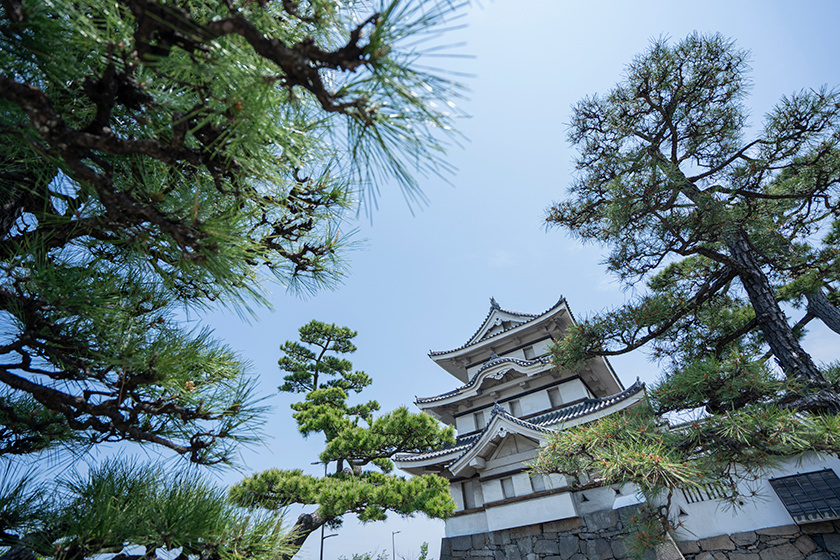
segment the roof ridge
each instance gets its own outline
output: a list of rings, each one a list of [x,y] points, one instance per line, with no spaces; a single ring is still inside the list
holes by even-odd
[[[426,403],[444,399],[458,394],[474,386],[482,372],[490,366],[506,362],[513,362],[519,365],[528,366],[534,365],[538,363],[546,364],[550,360],[545,356],[530,360],[512,357],[498,357],[488,361],[479,369],[467,383],[457,388],[435,396],[423,398],[419,398],[415,396],[415,403]]]
[[[443,351],[429,351],[428,355],[431,357],[446,354],[460,350],[479,343],[481,340],[473,340],[485,326],[492,313],[497,310],[511,315],[531,318],[509,329],[493,334],[482,340],[486,340],[505,333],[520,326],[528,323],[546,314],[566,301],[565,297],[561,296],[556,303],[541,313],[537,314],[532,314],[512,311],[501,308],[494,298],[491,297],[491,307],[478,329],[473,334],[466,343],[454,349]]]
[[[462,451],[446,465],[450,466],[459,460],[476,444],[487,431],[491,424],[494,416],[500,416],[520,426],[543,433],[551,433],[558,430],[546,426],[562,421],[567,421],[587,415],[622,401],[636,394],[644,389],[645,385],[637,376],[636,382],[625,390],[607,397],[588,399],[580,403],[535,417],[528,422],[510,414],[499,403],[494,403],[490,417],[483,429],[479,432],[466,437],[462,440],[456,441],[456,445],[450,448],[416,456],[394,456],[395,460],[402,462],[423,460],[441,456],[453,451]]]

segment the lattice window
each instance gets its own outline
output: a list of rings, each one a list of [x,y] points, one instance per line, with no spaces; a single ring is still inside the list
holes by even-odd
[[[772,479],[769,482],[796,523],[800,524],[818,521],[840,519],[840,480],[831,468],[825,470]]]
[[[709,485],[698,488],[681,489],[683,496],[687,503],[693,503],[705,501],[725,498],[727,494],[723,485],[713,485]]]

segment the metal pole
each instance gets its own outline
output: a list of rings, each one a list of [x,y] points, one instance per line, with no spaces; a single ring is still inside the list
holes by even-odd
[[[324,541],[325,539],[324,534],[325,526],[326,525],[322,524],[320,534],[320,554],[319,556],[320,560],[323,560],[324,554]],[[328,463],[324,462],[324,477],[326,478],[327,475]],[[316,465],[321,464],[321,462],[313,462],[312,465]]]
[[[392,534],[392,560],[395,560],[395,534],[402,532],[400,531],[393,531]]]

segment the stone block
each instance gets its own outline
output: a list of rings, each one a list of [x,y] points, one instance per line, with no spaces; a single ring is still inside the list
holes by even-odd
[[[672,538],[668,537],[666,541],[655,548],[656,560],[685,560]]]
[[[589,531],[600,531],[614,527],[618,524],[619,520],[618,514],[613,510],[601,510],[585,516],[584,520]]]
[[[639,506],[637,505],[621,508],[615,511],[619,518],[621,524],[627,525],[630,518],[638,513]]]
[[[832,522],[828,521],[823,522],[811,523],[800,526],[800,530],[804,533],[809,534],[814,534],[831,533],[835,532],[835,528]]]
[[[506,560],[521,560],[522,558],[518,547],[514,544],[510,544],[505,547],[505,556]]]
[[[642,551],[637,555],[632,556],[635,558],[638,557],[638,560],[658,560],[656,556],[656,552],[654,548],[649,548],[649,549]]]
[[[560,533],[572,531],[583,526],[583,520],[579,517],[574,517],[541,524],[543,532],[551,532]]]
[[[555,555],[559,554],[559,547],[558,543],[550,540],[544,539],[538,539],[534,546],[534,553],[540,554],[547,555],[545,554]]]
[[[463,551],[472,549],[472,538],[469,534],[464,536],[453,537],[449,539],[451,546],[451,551]]]
[[[441,560],[446,556],[451,555],[452,549],[452,544],[450,538],[443,538],[441,541]]]
[[[768,528],[758,529],[757,528],[755,532],[759,535],[782,536],[780,535],[794,536],[800,533],[798,525],[783,525],[785,526],[770,527]]]
[[[586,543],[586,554],[588,558],[592,559],[605,560],[614,558],[609,542],[604,539],[596,539]]]
[[[488,534],[484,533],[477,534],[471,535],[472,543],[472,549],[481,549],[485,548],[488,543]]]
[[[840,554],[840,535],[835,533],[833,534],[826,534],[822,535],[823,540],[825,549],[829,552],[836,554]]]
[[[804,560],[804,555],[799,550],[790,543],[787,543],[782,545],[762,550],[759,553],[760,560]]]
[[[631,553],[628,540],[633,537],[624,536],[622,537],[617,537],[609,540],[613,556],[617,559],[623,559],[628,557]]]
[[[735,533],[730,535],[731,540],[738,546],[745,547],[751,545],[755,543],[757,539],[757,534],[753,531],[748,531],[744,532]]]
[[[559,537],[556,541],[558,548],[558,553],[564,560],[568,560],[577,553],[580,553],[580,542],[578,538],[574,536],[568,536],[564,537]]]
[[[735,551],[728,554],[728,560],[760,560],[760,555],[754,552]]]
[[[494,553],[494,560],[506,560],[506,558],[504,554],[501,550],[496,550]]]
[[[823,552],[818,552],[807,556],[806,560],[836,560],[837,557],[827,552],[821,551]]]
[[[700,552],[700,547],[697,541],[681,541],[676,543],[680,551],[683,555],[690,554],[696,554]]]
[[[735,550],[736,546],[732,540],[728,535],[721,535],[716,537],[711,537],[699,540],[698,543],[701,549],[705,551],[728,550]]]
[[[541,535],[542,531],[542,527],[540,524],[531,525],[510,529],[510,539],[519,539],[524,537],[528,537]]]

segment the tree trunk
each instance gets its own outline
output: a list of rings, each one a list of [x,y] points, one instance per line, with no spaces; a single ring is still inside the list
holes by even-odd
[[[840,310],[829,301],[822,289],[819,289],[805,294],[807,301],[807,311],[819,319],[829,328],[836,333],[840,334]]]
[[[281,555],[277,560],[290,560],[299,550],[302,547],[309,535],[325,524],[326,520],[320,516],[320,510],[310,514],[304,513],[299,516],[290,533],[292,537],[289,544],[294,551],[287,555]]]
[[[739,229],[723,236],[731,257],[738,265],[738,274],[754,309],[757,323],[770,348],[786,375],[820,385],[825,385],[825,380],[808,353],[803,350],[779,305],[771,285],[756,259],[745,232]]]

